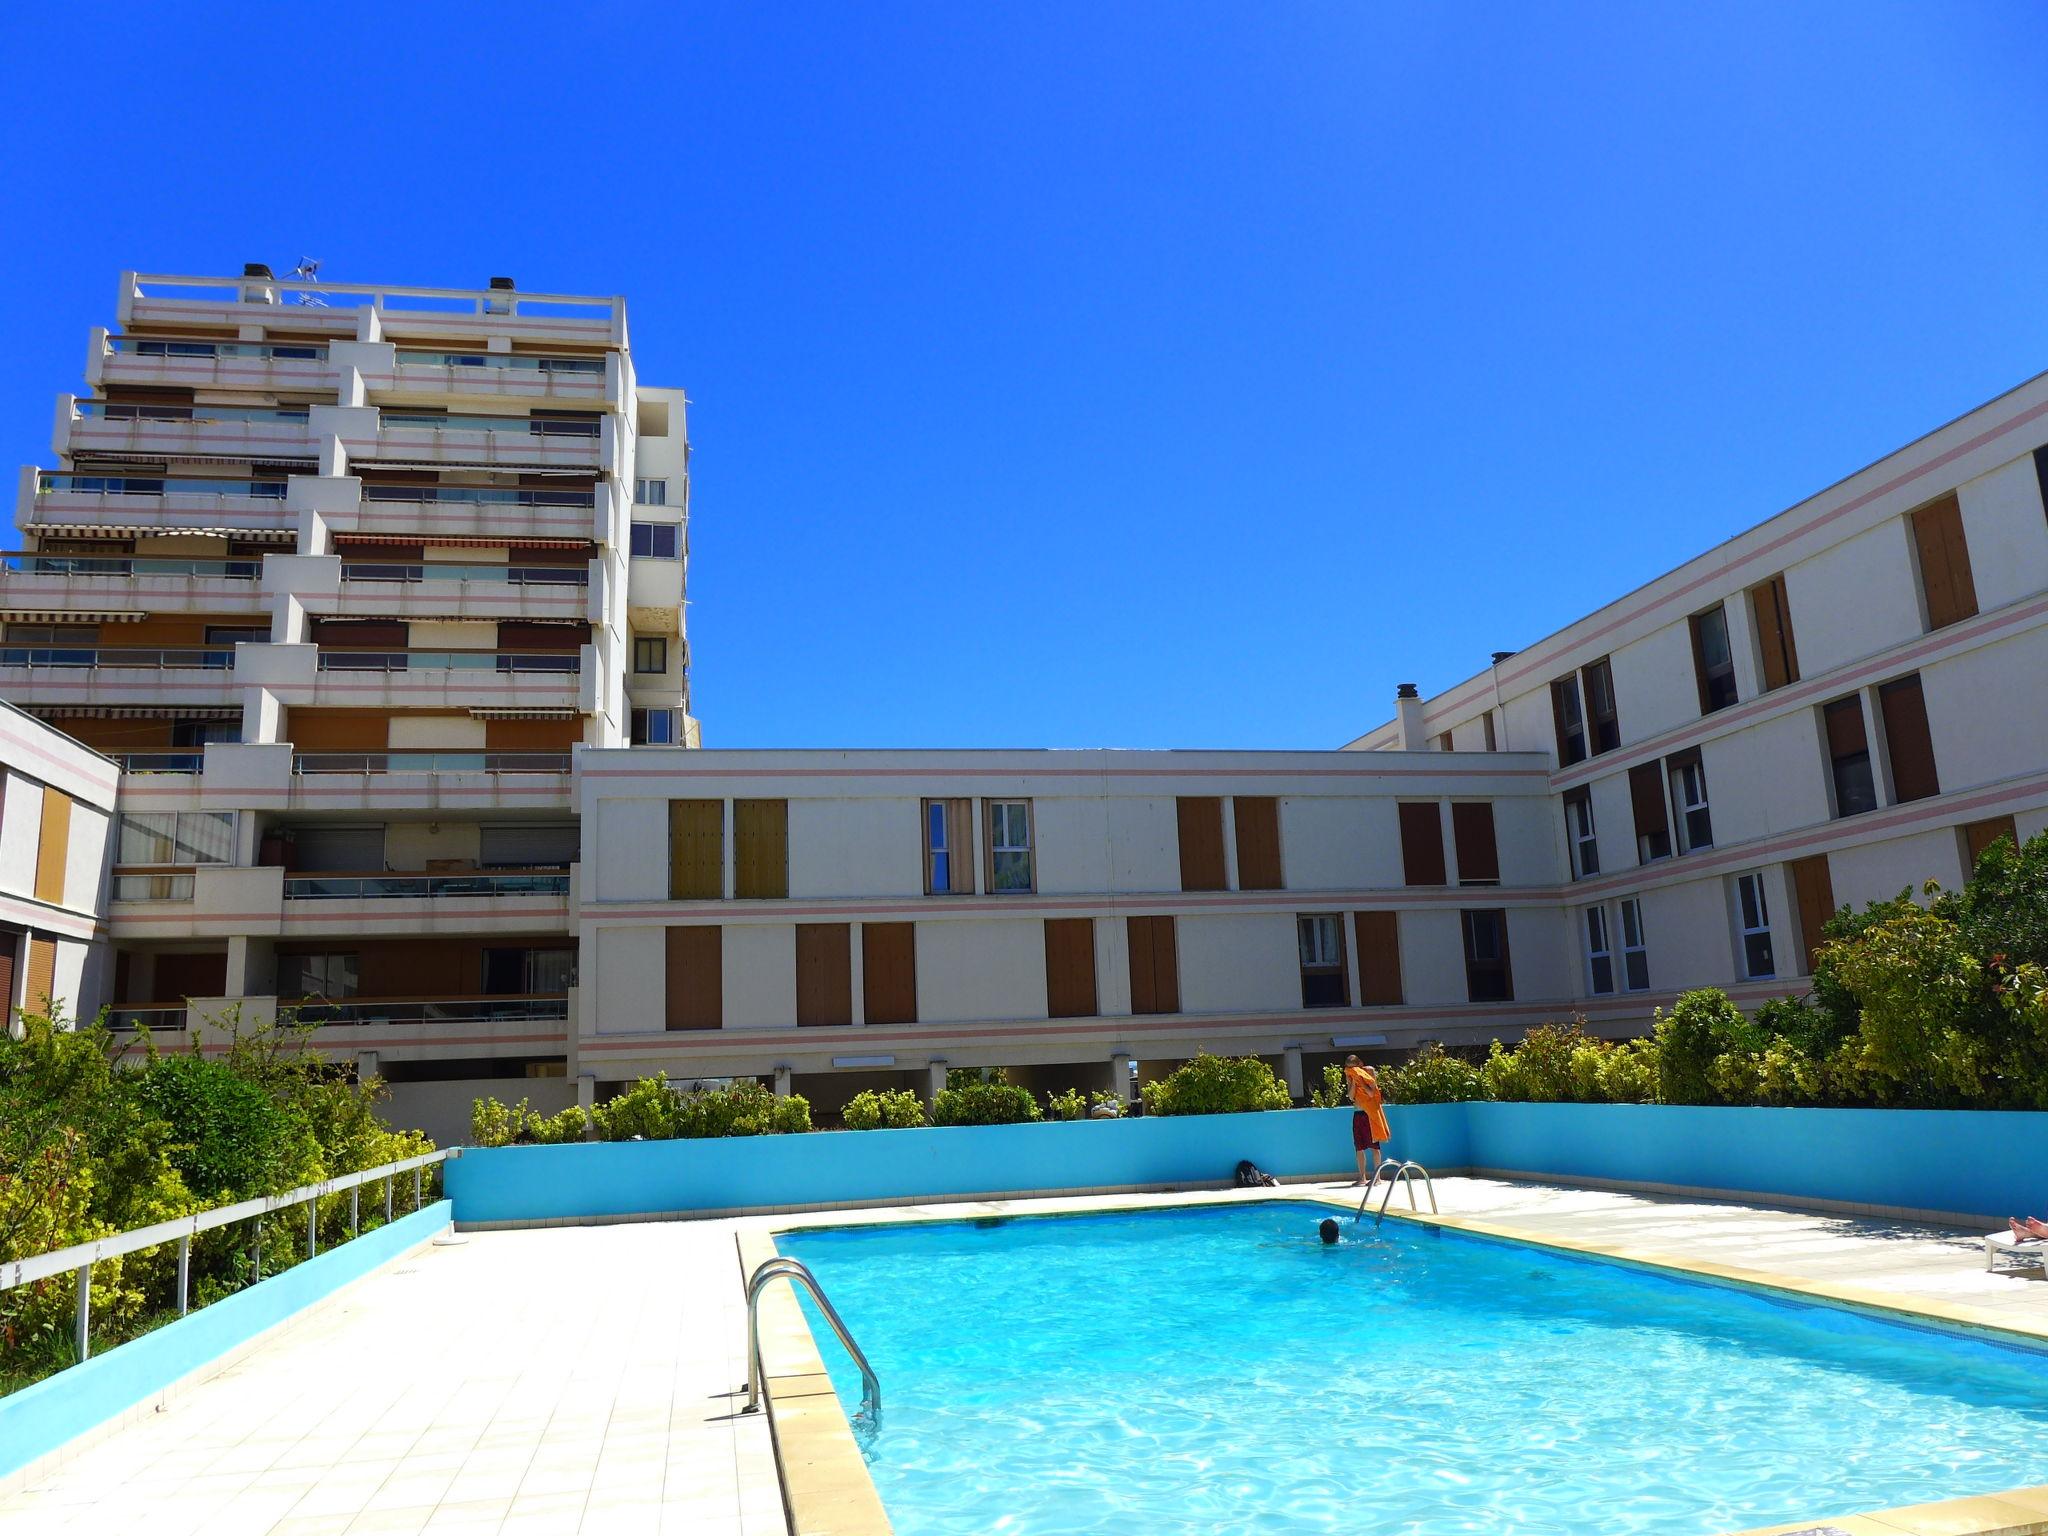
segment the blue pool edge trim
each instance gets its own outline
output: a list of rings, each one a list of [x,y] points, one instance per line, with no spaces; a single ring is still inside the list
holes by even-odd
[[[230,1356],[344,1287],[431,1240],[452,1225],[453,1203],[443,1198],[362,1236],[337,1245],[304,1262],[35,1383],[0,1398],[0,1489],[83,1437],[117,1424],[177,1387],[222,1367]]]

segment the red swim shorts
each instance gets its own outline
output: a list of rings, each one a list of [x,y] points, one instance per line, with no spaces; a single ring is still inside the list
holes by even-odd
[[[1363,1111],[1354,1110],[1352,1126],[1352,1134],[1355,1151],[1365,1151],[1377,1148],[1381,1144],[1372,1137],[1371,1117]]]

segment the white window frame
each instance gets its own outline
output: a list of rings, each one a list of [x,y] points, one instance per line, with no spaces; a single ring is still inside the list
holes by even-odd
[[[927,872],[927,887],[934,893],[954,894],[957,888],[954,882],[957,851],[951,847],[947,799],[938,798],[925,800]],[[942,859],[944,876],[941,880]]]
[[[1588,793],[1564,801],[1572,876],[1576,880],[1599,874],[1598,843],[1591,797]],[[1583,826],[1574,825],[1575,813],[1583,820]]]
[[[1621,989],[1626,992],[1641,992],[1649,989],[1646,939],[1640,897],[1627,897],[1618,902],[1620,925],[1622,966],[1620,972]]]
[[[644,636],[636,635],[632,637],[633,655],[633,674],[637,676],[652,676],[665,675],[668,670],[668,644],[666,636]],[[639,664],[642,645],[660,647],[661,666],[647,669]]]
[[[1713,846],[1710,808],[1702,759],[1695,758],[1669,770],[1674,831],[1680,854]],[[1694,812],[1706,817],[1707,837],[1695,841],[1689,818]]]
[[[1554,686],[1562,687],[1562,697],[1569,701],[1569,709],[1564,711],[1566,727],[1564,735],[1567,739],[1573,734],[1574,718],[1580,746],[1580,756],[1561,766],[1567,766],[1587,760],[1592,756],[1592,738],[1586,710],[1581,678],[1577,670],[1565,677],[1555,680]]]
[[[1734,917],[1738,940],[1739,969],[1745,980],[1776,979],[1775,952],[1763,872],[1759,870],[1735,876],[1733,885]],[[1769,965],[1760,969],[1753,964],[1751,942],[1760,938]],[[1755,922],[1748,908],[1753,905]]]
[[[1035,891],[1035,872],[1032,843],[1032,806],[1029,800],[991,800],[986,802],[990,855],[990,894],[1022,894]],[[1024,877],[1023,884],[1005,883],[1006,858],[1011,870],[1021,866]]]
[[[236,812],[183,811],[155,813],[122,812],[116,825],[115,866],[159,867],[234,864],[236,857]],[[165,844],[168,857],[157,859],[127,859],[123,845],[131,823],[141,834]],[[213,823],[216,834],[211,839],[187,833],[188,824]],[[207,847],[224,839],[226,849],[218,857],[208,856]]]
[[[635,479],[634,504],[648,506],[668,506],[666,496],[669,481],[662,477],[639,477]]]
[[[1340,914],[1319,913],[1297,915],[1297,941],[1300,966],[1305,971],[1335,971],[1344,963]]]
[[[1598,904],[1583,908],[1589,996],[1611,996],[1617,990],[1611,927],[1607,908]],[[1605,985],[1601,984],[1604,967]]]

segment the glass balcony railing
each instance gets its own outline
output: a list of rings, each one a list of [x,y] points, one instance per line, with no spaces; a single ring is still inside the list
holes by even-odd
[[[565,994],[530,994],[483,997],[427,999],[310,999],[294,1004],[280,1004],[291,1009],[301,1022],[328,1025],[540,1021],[562,1021],[568,1017],[568,1000]]]
[[[581,656],[574,653],[510,653],[487,651],[436,651],[414,650],[380,651],[331,649],[323,646],[318,652],[318,668],[322,671],[372,671],[395,672],[426,669],[569,674],[581,672]]]
[[[295,753],[292,769],[298,774],[352,774],[476,772],[499,774],[568,774],[572,756],[565,752],[487,752],[403,750],[359,753]]]
[[[234,664],[233,647],[188,647],[182,648],[0,645],[0,667],[187,669],[227,670]]]
[[[79,418],[131,422],[143,421],[188,424],[251,423],[277,423],[305,425],[309,419],[307,407],[241,407],[206,404],[187,405],[81,400],[73,403]]]
[[[410,502],[593,508],[596,500],[594,488],[559,490],[462,486],[419,486],[365,483],[362,492],[364,502]]]
[[[184,496],[228,496],[275,500],[284,498],[288,484],[283,480],[219,479],[158,476],[101,475],[45,471],[38,476],[37,492],[173,497]]]
[[[109,352],[126,355],[180,359],[247,358],[264,360],[323,361],[330,356],[326,344],[225,342],[178,340],[132,337],[108,337],[107,344]]]
[[[173,874],[117,874],[112,877],[111,900],[129,902],[153,901],[158,902],[190,902],[194,895],[194,877],[191,873]]]
[[[412,899],[452,897],[567,896],[571,877],[564,871],[477,872],[453,874],[311,874],[286,876],[283,893],[286,900],[387,899]]]
[[[396,355],[396,365],[510,370],[603,376],[605,369],[604,359],[598,358],[540,356],[526,354],[459,352],[413,349],[400,349]]]
[[[109,577],[162,576],[254,580],[261,575],[261,561],[254,558],[219,560],[124,556],[88,556],[29,551],[0,554],[0,570],[29,575]]]
[[[594,439],[600,437],[601,423],[595,419],[417,413],[387,410],[381,412],[380,423],[383,427],[541,436],[564,436]]]
[[[118,754],[116,758],[125,774],[200,774],[205,766],[203,752],[198,750]]]
[[[108,1024],[111,1029],[127,1031],[182,1029],[185,1025],[188,1010],[185,1004],[170,1004],[117,1005],[110,1010]]]
[[[441,562],[379,562],[345,561],[342,566],[343,580],[412,583],[424,581],[482,581],[521,585],[589,585],[588,565],[523,565]]]

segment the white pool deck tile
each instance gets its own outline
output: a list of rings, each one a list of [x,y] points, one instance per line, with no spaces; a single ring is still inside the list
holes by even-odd
[[[733,1234],[740,1228],[1272,1198],[1272,1190],[897,1206],[858,1212],[471,1233],[461,1245],[424,1248],[313,1309],[210,1380],[173,1395],[163,1408],[0,1493],[0,1531],[15,1536],[148,1532],[152,1536],[483,1536],[781,1536],[788,1529],[767,1423],[743,1415],[745,1321]],[[1815,1212],[1471,1178],[1445,1178],[1436,1185],[1445,1212],[1521,1231],[1708,1259],[1791,1276],[1994,1310],[2022,1325],[2048,1329],[2048,1282],[1982,1270],[1981,1234]],[[1301,1199],[1336,1189],[1298,1184],[1277,1193]]]

